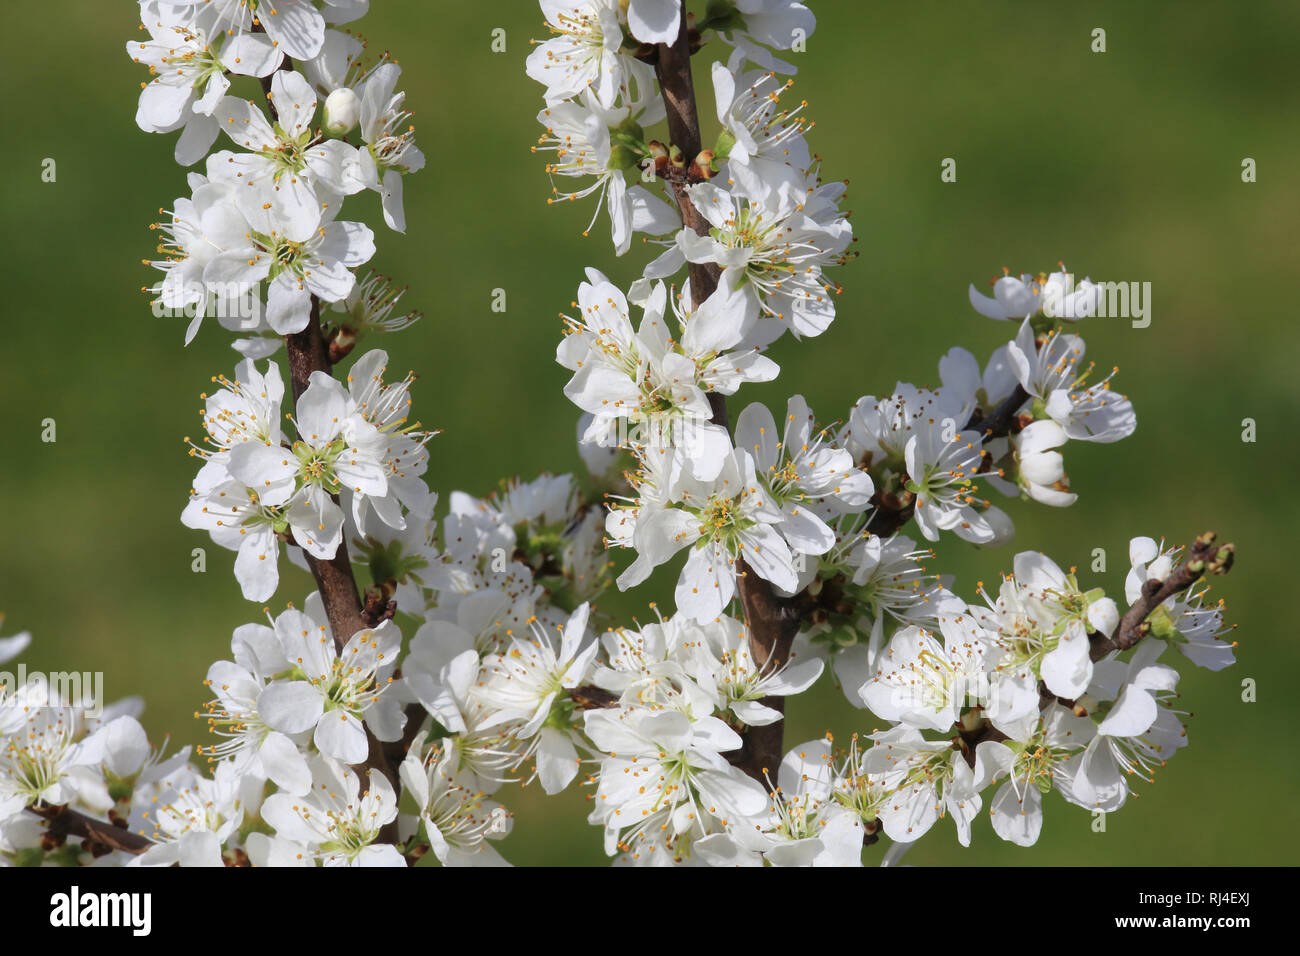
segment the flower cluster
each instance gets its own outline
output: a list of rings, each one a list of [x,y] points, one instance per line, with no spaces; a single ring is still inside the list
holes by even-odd
[[[68,842],[48,839],[39,816],[23,811],[68,807],[142,831],[168,830],[174,850],[198,857],[208,848],[180,841],[188,828],[176,816],[187,811],[171,799],[197,778],[190,767],[188,747],[165,759],[161,750],[152,750],[138,718],[143,703],[134,697],[106,704],[97,694],[98,690],[79,681],[65,683],[43,673],[33,674],[19,685],[8,672],[0,683],[0,865],[88,865],[94,861],[125,864],[132,855],[103,846],[91,850]],[[17,658],[29,647],[31,636],[26,632],[0,640],[0,665]],[[210,811],[215,830],[219,811]]]
[[[274,362],[262,374],[251,359],[240,363],[234,381],[221,377],[216,393],[203,396],[206,445],[192,444],[191,454],[204,459],[181,519],[189,527],[208,531],[215,543],[238,552],[234,571],[247,600],[265,601],[278,587],[278,558],[282,539],[318,559],[333,559],[342,543],[346,526],[362,534],[381,525],[398,532],[430,515],[434,500],[421,479],[429,460],[424,445],[431,434],[407,423],[410,378],[386,385],[381,381],[388,354],[372,349],[354,365],[346,387],[324,372],[313,372],[290,417],[297,437],[283,435],[280,425],[284,386]]]
[[[942,816],[951,814],[966,845],[986,787],[1002,782],[991,805],[995,832],[1025,846],[1038,838],[1040,795],[1054,785],[1073,803],[1109,811],[1123,802],[1108,776],[1111,766],[1144,767],[1176,743],[1154,739],[1155,710],[1103,768],[1094,741],[1112,732],[1128,680],[1113,680],[1118,665],[1167,705],[1174,685],[1150,663],[1168,639],[1195,660],[1221,667],[1231,659],[1220,612],[1191,592],[1171,598],[1152,617],[1159,634],[1125,665],[1098,650],[1118,632],[1121,609],[1099,589],[1086,590],[1045,556],[1025,552],[988,606],[970,606],[924,565],[935,556],[900,531],[911,521],[929,543],[948,533],[975,545],[1005,545],[1015,531],[989,491],[1059,507],[1075,503],[1060,448],[1070,440],[1109,443],[1133,434],[1137,421],[1131,403],[1084,362],[1084,340],[1055,326],[1097,313],[1102,287],[1065,272],[998,279],[990,299],[971,288],[970,303],[983,316],[1020,322],[1018,332],[983,364],[960,346],[942,357],[935,389],[899,382],[888,396],[862,396],[841,421],[820,426],[801,395],[789,398],[782,422],[760,403],[744,407],[730,428],[724,402],[747,382],[772,382],[781,371],[765,353],[787,330],[797,339],[823,334],[837,315],[827,269],[846,260],[852,232],[840,207],[844,184],[822,184],[807,139],[806,104],[783,106],[794,68],[768,49],[797,49],[816,24],[806,6],[783,0],[711,3],[706,18],[686,20],[678,3],[593,3],[543,5],[553,35],[529,57],[528,75],[546,87],[541,149],[555,152],[549,175],[581,180],[562,200],[600,194],[621,256],[636,231],[663,249],[626,291],[592,268],[579,288],[556,360],[573,374],[564,392],[582,412],[578,436],[585,447],[630,454],[626,483],[608,498],[607,543],[632,554],[616,584],[629,590],[681,554],[671,618],[631,631],[618,627],[601,638],[608,658],[592,681],[619,696],[615,707],[588,711],[583,729],[601,757],[592,822],[604,826],[607,850],[634,861],[851,865],[880,831],[895,841],[889,862]],[[828,664],[850,702],[893,724],[838,753],[824,740],[804,744],[787,754],[775,781],[745,764],[749,735],[782,719],[771,700],[807,689]],[[695,50],[708,29],[733,52],[711,66],[717,138],[665,144],[649,132],[682,93],[654,97],[655,84],[678,82],[659,68],[669,48]],[[794,643],[778,653],[737,614],[757,591],[799,617]],[[1163,580],[1178,560],[1139,538],[1133,552]],[[1164,709],[1159,733],[1182,726]],[[668,116],[670,135],[680,135],[680,116]]]
[[[1000,838],[1025,847],[1039,840],[1048,793],[1092,812],[1111,812],[1188,740],[1168,648],[1213,671],[1235,661],[1221,604],[1208,604],[1204,576],[1227,571],[1234,551],[1205,534],[1186,550],[1134,536],[1122,601],[1037,552],[1017,553],[998,587],[968,602],[919,541],[1005,545],[1015,529],[988,491],[1058,507],[1075,503],[1060,449],[1069,441],[1111,443],[1135,432],[1134,408],[1085,362],[1083,338],[1056,326],[1097,312],[1101,287],[1065,273],[997,279],[990,299],[970,289],[976,311],[1020,327],[984,364],[958,346],[941,357],[936,388],[898,382],[887,396],[863,395],[840,420],[820,422],[801,395],[728,413],[727,397],[781,373],[767,352],[788,330],[796,341],[825,334],[838,315],[830,270],[851,256],[844,183],[823,183],[788,76],[817,22],[796,0],[713,0],[699,19],[678,0],[541,0],[550,36],[528,56],[527,74],[545,87],[540,150],[554,152],[548,174],[580,182],[551,200],[598,195],[620,256],[638,231],[661,250],[627,289],[588,268],[557,350],[589,475],[512,478],[484,497],[453,490],[443,501],[425,484],[432,431],[411,419],[413,375],[388,377],[388,352],[363,349],[340,378],[334,370],[372,332],[400,332],[417,314],[395,315],[402,292],[377,273],[354,274],[377,253],[370,228],[339,217],[346,197],[374,191],[388,227],[404,231],[403,176],[424,166],[390,59],[367,62],[363,41],[336,28],[364,14],[368,0],[141,0],[144,39],[127,47],[155,76],[142,87],[137,123],[147,132],[179,132],[176,160],[202,166],[163,224],[155,305],[187,315],[187,343],[210,314],[230,333],[243,361],[203,396],[202,439],[186,442],[201,463],[181,520],[235,553],[234,573],[245,599],[268,603],[279,589],[282,556],[314,572],[316,592],[232,633],[229,655],[208,668],[206,769],[149,747],[134,699],[110,705],[39,678],[0,682],[0,864],[341,866],[504,865],[497,842],[513,830],[509,785],[587,789],[606,854],[630,865],[861,866],[864,848],[887,836],[889,865],[946,816],[965,847],[982,813]],[[882,730],[782,746],[785,708],[829,674],[852,706],[872,712]],[[676,567],[673,613],[629,628],[598,605],[605,590],[642,585],[661,564]],[[717,129],[709,141],[680,107],[693,51],[726,48],[710,67]],[[0,640],[0,664],[26,651],[26,633]],[[247,79],[261,99],[229,93]]]
[[[188,344],[206,315],[214,315],[225,328],[246,334],[234,344],[247,357],[265,357],[279,348],[279,336],[302,332],[322,302],[356,307],[354,270],[375,255],[374,234],[364,223],[339,219],[345,197],[369,190],[379,195],[386,224],[404,232],[402,177],[425,165],[397,84],[401,69],[385,57],[367,64],[362,41],[335,28],[360,16],[368,4],[295,0],[254,12],[247,3],[141,1],[141,15],[151,40],[127,43],[127,54],[148,66],[154,77],[141,91],[137,122],[147,132],[182,131],[176,150],[177,161],[189,167],[206,158],[202,173],[189,174],[190,197],[177,199],[168,219],[153,226],[162,236],[154,265],[164,276],[151,288],[157,309],[189,315]],[[230,94],[231,77],[261,78],[266,111],[253,100]],[[373,303],[391,302],[391,292],[370,287],[364,298]],[[230,148],[208,153],[221,133]],[[362,315],[359,325],[383,328]]]

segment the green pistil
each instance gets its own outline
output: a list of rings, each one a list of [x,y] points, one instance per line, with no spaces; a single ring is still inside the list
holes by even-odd
[[[639,409],[645,416],[652,416],[672,412],[675,407],[670,398],[658,393],[643,394]]]
[[[710,230],[712,237],[723,243],[728,248],[744,247],[749,248],[758,248],[763,246],[772,227],[764,223],[762,216],[747,206],[739,212],[735,223],[725,230],[715,228]]]
[[[293,451],[299,461],[298,478],[303,486],[317,486],[332,494],[338,493],[341,487],[334,471],[335,461],[347,445],[342,439],[337,439],[324,449],[316,449],[302,441],[294,442]]]
[[[324,698],[323,707],[326,712],[341,710],[358,719],[363,719],[364,707],[358,705],[358,697],[374,696],[374,690],[359,688],[355,682],[348,679],[341,669],[341,663],[337,662],[329,678],[325,681],[313,681],[322,692]]]
[[[368,846],[378,834],[378,827],[366,827],[355,818],[346,816],[332,811],[329,815],[334,825],[335,839],[322,843],[321,848],[325,853],[339,853],[351,858],[355,857]]]
[[[692,769],[684,754],[664,755],[661,764],[663,775],[659,797],[650,809],[651,814],[662,809],[661,802],[669,798],[670,793],[675,793],[672,784],[678,784],[681,791],[689,787],[692,775]]]
[[[558,730],[566,733],[574,728],[575,723],[574,714],[577,709],[575,702],[566,696],[558,695],[551,707],[543,726]]]
[[[19,772],[14,775],[22,784],[20,791],[28,793],[30,800],[34,798],[54,782],[54,778],[50,768],[45,761],[35,758],[27,751],[23,750],[18,752],[16,764]]]
[[[754,521],[742,517],[736,512],[736,499],[712,498],[703,508],[693,512],[700,521],[701,540],[699,546],[711,541],[733,542],[737,534],[753,525]]]
[[[1016,757],[1016,770],[1015,777],[1031,782],[1041,793],[1046,794],[1052,789],[1054,766],[1070,757],[1069,751],[1048,745],[1040,738],[1024,746]]]
[[[192,87],[197,89],[205,85],[212,77],[224,73],[225,69],[212,53],[208,49],[198,53],[188,53],[179,59],[186,60],[199,60],[201,64]]]
[[[301,243],[285,240],[277,244],[273,250],[273,257],[275,265],[281,269],[292,268],[301,252],[302,247]]]
[[[375,582],[383,582],[391,579],[402,583],[413,573],[428,567],[428,560],[418,555],[404,553],[402,544],[398,541],[394,541],[386,546],[372,541],[368,550],[369,563],[372,577]]]
[[[778,831],[793,840],[800,840],[810,838],[817,835],[818,829],[811,820],[806,803],[807,798],[803,797],[785,804],[779,813],[780,819]]]
[[[310,132],[305,132],[296,138],[291,138],[277,123],[274,128],[278,142],[278,146],[263,150],[261,154],[272,160],[276,166],[276,178],[285,173],[296,174],[306,168],[305,152],[307,144],[310,140]]]
[[[768,489],[778,505],[793,501],[803,500],[805,496],[798,486],[800,476],[794,461],[787,461],[784,465],[768,474]]]
[[[284,272],[301,277],[303,269],[300,260],[304,243],[287,240],[281,235],[268,235],[251,230],[249,235],[254,244],[270,257],[271,265],[268,274],[268,282]]]
[[[855,773],[847,782],[847,786],[833,790],[832,798],[838,805],[855,813],[862,820],[868,823],[877,819],[879,809],[888,796],[879,788],[873,788],[866,776]]]
[[[945,787],[951,776],[951,767],[950,760],[951,748],[928,753],[920,763],[910,770],[899,790],[927,784],[934,787],[941,798]]]

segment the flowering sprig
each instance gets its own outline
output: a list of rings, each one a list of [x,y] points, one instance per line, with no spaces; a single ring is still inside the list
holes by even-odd
[[[1130,648],[1136,622],[1158,607],[1156,627],[1179,633],[1193,659],[1222,660],[1222,619],[1170,597],[1188,584],[1145,585],[1122,625],[1116,602],[1041,556],[1025,553],[989,607],[967,606],[946,578],[924,573],[906,524],[934,543],[951,534],[976,544],[1003,544],[1014,535],[1011,517],[992,501],[989,490],[1058,507],[1075,503],[1060,450],[1069,441],[1113,442],[1135,431],[1133,405],[1083,363],[1083,338],[1056,330],[1056,319],[1076,321],[1096,312],[1101,286],[1065,273],[1000,279],[990,300],[971,289],[970,303],[985,316],[1020,321],[1019,331],[983,365],[961,347],[942,357],[937,389],[898,383],[891,395],[859,399],[841,424],[818,429],[799,396],[791,397],[783,431],[763,406],[750,405],[729,431],[726,398],[747,381],[775,378],[775,365],[710,389],[703,371],[720,356],[751,370],[785,330],[800,338],[823,334],[837,315],[827,269],[843,261],[851,238],[840,184],[821,184],[807,139],[806,104],[782,105],[791,83],[775,76],[793,70],[760,44],[781,49],[810,34],[816,22],[803,4],[777,0],[711,4],[703,21],[668,0],[638,8],[588,1],[547,17],[560,39],[545,42],[530,58],[529,75],[546,86],[548,142],[565,160],[548,171],[582,180],[570,199],[600,190],[610,210],[616,253],[628,252],[630,232],[643,231],[664,249],[626,293],[590,268],[556,359],[575,374],[566,392],[584,414],[580,441],[632,454],[627,490],[611,496],[606,531],[611,545],[634,552],[618,587],[642,583],[652,568],[685,551],[675,592],[676,616],[608,641],[609,665],[579,697],[585,707],[617,707],[624,723],[666,708],[702,720],[725,714],[736,732],[728,762],[770,788],[769,768],[781,761],[781,690],[736,706],[711,696],[717,665],[700,670],[701,649],[718,643],[709,633],[730,621],[747,637],[745,653],[726,652],[755,675],[783,673],[809,653],[829,658],[849,700],[894,723],[861,757],[854,746],[836,781],[808,793],[775,786],[765,821],[741,829],[700,813],[633,840],[618,838],[629,861],[820,862],[848,860],[835,841],[818,843],[818,829],[843,830],[825,807],[832,792],[857,809],[858,849],[883,827],[900,852],[941,816],[952,813],[964,844],[983,789],[1008,777],[994,804],[995,831],[1024,843],[1035,826],[1001,820],[1011,793],[1020,806],[1030,782],[1036,794],[1093,734],[1081,728],[1066,746],[1060,713],[1085,721],[1094,666],[1120,632]],[[709,30],[734,52],[711,67],[719,132],[711,143],[702,134],[690,64]],[[676,763],[656,777],[676,780],[673,799],[698,799],[702,788]],[[659,181],[680,222],[670,226],[642,185]],[[667,322],[663,282],[671,283],[677,323]],[[645,96],[652,65],[663,107]],[[618,768],[602,762],[597,795],[609,801],[604,775]],[[628,319],[628,302],[644,307],[639,330]],[[650,128],[663,117],[668,135],[657,140]],[[1156,546],[1134,545],[1148,563]],[[734,597],[744,621],[730,616]]]
[[[0,863],[407,866],[427,857],[447,866],[504,864],[493,842],[512,831],[509,785],[587,786],[606,852],[624,864],[853,866],[885,834],[888,864],[948,816],[963,847],[986,811],[999,838],[1027,847],[1040,837],[1047,792],[1091,811],[1111,812],[1187,740],[1174,667],[1158,659],[1171,644],[1194,663],[1217,671],[1234,661],[1221,606],[1206,605],[1203,578],[1229,570],[1234,549],[1204,534],[1185,551],[1135,536],[1122,600],[1035,551],[1016,554],[995,593],[978,584],[970,604],[916,540],[1006,544],[1015,529],[987,491],[1059,507],[1075,503],[1060,449],[1070,441],[1115,442],[1137,428],[1133,405],[1085,366],[1083,338],[1055,326],[1096,312],[1100,287],[1065,272],[997,279],[991,298],[969,293],[980,314],[1021,324],[984,365],[962,347],[942,356],[934,389],[898,382],[887,396],[863,395],[839,421],[819,421],[798,393],[776,410],[752,402],[731,422],[726,397],[781,373],[765,352],[788,330],[797,341],[823,335],[841,315],[832,270],[852,256],[844,184],[821,182],[804,104],[793,105],[782,50],[801,51],[817,20],[796,0],[714,0],[697,20],[680,0],[542,0],[549,36],[528,57],[527,74],[545,86],[541,150],[555,153],[547,173],[578,184],[550,199],[598,196],[620,256],[638,231],[661,250],[627,290],[589,268],[558,348],[591,481],[564,474],[510,479],[484,498],[456,490],[440,501],[425,481],[433,432],[411,417],[415,376],[390,377],[388,351],[363,349],[367,336],[411,325],[388,278],[354,272],[379,254],[370,228],[340,216],[347,199],[374,191],[387,226],[404,231],[403,180],[424,166],[393,60],[366,62],[363,42],[334,28],[365,13],[365,0],[280,0],[278,5],[141,0],[146,39],[127,47],[155,76],[142,90],[137,123],[148,132],[181,131],[176,157],[184,166],[208,159],[162,224],[156,306],[187,312],[186,342],[213,315],[244,359],[203,398],[201,463],[181,520],[235,552],[234,574],[246,599],[269,603],[279,590],[280,557],[308,568],[317,586],[305,601],[238,628],[207,674],[208,772],[148,746],[134,700],[104,707],[35,682],[0,686]],[[784,746],[784,708],[829,671],[850,703],[889,725],[872,733]],[[607,586],[636,587],[659,565],[679,562],[674,612],[629,628],[597,605]],[[690,63],[708,36],[730,52],[710,67],[718,129],[704,141]],[[258,76],[264,102],[229,94],[239,76]],[[0,641],[0,663],[27,650],[26,634]],[[620,574],[608,554],[632,552]]]

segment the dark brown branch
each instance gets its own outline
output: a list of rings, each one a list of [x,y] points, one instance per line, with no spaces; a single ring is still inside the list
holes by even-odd
[[[337,649],[341,652],[353,635],[378,624],[379,612],[367,617],[353,572],[345,537],[341,541],[334,557],[328,560],[314,557],[304,549],[303,553],[320,594]],[[320,301],[313,294],[307,326],[300,332],[284,335],[292,393],[295,405],[309,385],[312,373],[320,372],[333,376],[329,345],[324,338],[320,320]],[[396,789],[397,776],[382,744],[366,726],[369,751],[366,761],[356,769],[363,791],[367,786],[366,770],[379,770]],[[272,115],[278,117],[278,111],[271,97],[272,74],[260,80]],[[396,820],[381,832],[380,839],[386,842],[396,842]],[[287,70],[294,68],[287,56],[280,69]]]
[[[789,663],[791,647],[803,617],[804,607],[798,596],[788,599],[777,596],[769,583],[758,576],[743,561],[737,559],[738,588],[745,617],[752,663],[759,672],[770,673]],[[753,778],[766,785],[765,774],[775,774],[783,755],[784,720],[767,725],[748,728],[742,736],[744,743],[740,756],[731,762]],[[764,697],[760,703],[784,714],[785,697]]]
[[[346,542],[342,542],[334,558],[328,560],[316,558],[304,550],[303,553],[322,599],[336,647],[340,652],[354,634],[372,626],[365,620],[360,602],[356,596],[356,585],[346,547]]]
[[[1091,647],[1091,659],[1097,661],[1112,651],[1123,651],[1132,648],[1150,631],[1150,624],[1145,620],[1169,598],[1188,589],[1207,573],[1224,574],[1231,568],[1235,553],[1234,544],[1215,545],[1215,533],[1205,532],[1196,539],[1186,560],[1162,581],[1149,580],[1143,584],[1139,598],[1120,620],[1112,637],[1096,640]]]
[[[352,569],[346,539],[343,539],[333,559],[320,559],[303,550],[304,555],[320,593],[336,646],[341,651],[353,634],[374,625],[367,622]],[[330,375],[330,367],[319,321],[319,302],[313,295],[311,315],[307,327],[301,332],[285,336],[292,392],[296,404],[308,385],[311,373],[320,370]]]
[[[677,203],[683,224],[700,235],[708,234],[709,224],[691,202],[685,187],[706,177],[702,167],[700,127],[690,60],[692,46],[687,13],[683,2],[680,31],[674,44],[659,46],[655,66],[666,110],[672,144],[681,151],[683,166],[666,165],[664,173]],[[755,668],[776,668],[788,662],[791,644],[798,630],[802,612],[794,600],[778,599],[769,583],[750,571],[740,558],[736,567],[739,594],[746,620],[750,651]],[[767,726],[747,729],[742,736],[744,745],[731,761],[749,775],[763,784],[765,771],[775,772],[782,756],[783,720]],[[698,304],[706,300],[717,288],[721,270],[713,263],[691,263],[689,269],[692,302]],[[727,425],[725,397],[709,395],[713,423]],[[765,698],[760,703],[783,712],[784,698]]]
[[[316,296],[311,296],[311,307],[308,324],[302,331],[285,336],[293,395],[296,400],[309,385],[311,374],[318,370],[332,375],[332,364],[320,321],[320,303]]]
[[[872,513],[864,528],[869,534],[884,538],[890,537],[912,519],[915,509],[915,496],[910,492],[901,489],[895,493],[888,493],[878,488],[871,501]]]
[[[303,551],[321,597],[336,646],[340,652],[355,633],[376,626],[379,620],[367,618],[352,569],[346,539],[342,539],[333,559],[321,559]],[[306,388],[312,372],[321,371],[330,374],[328,356],[319,321],[319,302],[313,295],[311,314],[308,325],[302,332],[285,336],[290,369],[292,391],[296,402]],[[397,779],[392,760],[385,753],[384,746],[366,726],[369,751],[365,763],[356,768],[363,791],[367,786],[366,770],[379,770],[396,789]],[[396,842],[395,822],[384,829],[379,838],[385,842]]]
[[[685,188],[693,182],[703,181],[694,162],[701,151],[701,138],[690,59],[690,41],[686,10],[684,2],[678,39],[671,45],[659,44],[655,67],[667,114],[667,120],[672,144],[680,149],[685,165],[680,168],[666,165],[664,173],[677,205],[684,225],[700,235],[708,234],[709,225],[690,200]],[[703,302],[716,290],[720,273],[718,265],[710,263],[693,263],[688,266],[692,302],[696,305]],[[719,421],[715,407],[714,423]],[[721,421],[725,423],[725,405]]]
[[[991,412],[982,418],[972,417],[963,430],[976,430],[985,441],[990,438],[1003,437],[1009,434],[1016,423],[1016,414],[1029,398],[1027,391],[1019,383],[1010,395]]]
[[[383,743],[384,755],[395,772],[399,768],[425,721],[427,714],[422,704],[418,703],[412,703],[407,705],[403,712],[406,721],[402,738],[397,741]]]
[[[711,423],[727,428],[729,426],[726,400],[726,396],[718,393],[710,392],[707,397],[709,402],[711,413]]]
[[[683,2],[678,37],[674,43],[658,45],[656,71],[667,113],[667,123],[672,143],[680,148],[689,163],[701,150],[701,138],[695,92],[692,75],[688,20],[687,13]]]
[[[47,832],[60,843],[68,837],[80,838],[88,843],[92,853],[97,847],[123,851],[137,856],[154,845],[153,841],[122,826],[109,822],[98,820],[64,806],[37,805],[26,808],[29,812],[45,820],[47,824]]]
[[[378,616],[372,620],[367,615],[360,600],[345,538],[332,559],[324,560],[303,551],[321,597],[336,646],[340,654],[353,634],[378,625]],[[307,329],[295,336],[285,336],[290,359],[291,376],[295,400],[306,385],[300,386],[296,368],[307,368],[307,358],[322,341],[318,317],[318,304],[314,296],[312,317]],[[356,768],[363,792],[368,788],[366,771],[372,769],[380,771],[396,789],[398,781],[394,766],[396,762],[367,726],[368,755],[364,763]],[[382,830],[379,839],[384,842],[396,842],[397,834],[395,821]],[[310,337],[302,346],[295,346],[292,340],[305,334]],[[330,371],[327,364],[323,371]]]
[[[617,706],[619,702],[618,696],[594,685],[582,685],[569,692],[571,699],[581,708],[585,710],[598,709]]]

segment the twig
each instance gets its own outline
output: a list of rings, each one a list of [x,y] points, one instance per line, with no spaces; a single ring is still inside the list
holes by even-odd
[[[878,488],[871,500],[871,515],[863,530],[873,536],[884,538],[890,537],[910,521],[914,515],[915,507],[915,496],[910,492],[902,490],[896,493],[887,493]]]
[[[31,813],[47,821],[47,831],[60,841],[69,837],[81,838],[91,844],[137,855],[155,845],[153,841],[122,826],[109,822],[98,820],[64,806],[35,805],[25,808]]]
[[[1192,544],[1188,558],[1163,580],[1149,580],[1144,583],[1139,598],[1120,620],[1112,637],[1096,640],[1091,647],[1091,659],[1097,661],[1112,651],[1129,650],[1150,632],[1150,625],[1146,619],[1169,598],[1188,589],[1207,573],[1224,574],[1230,570],[1235,556],[1235,546],[1231,543],[1216,545],[1214,532],[1204,532]]]
[[[598,709],[617,706],[619,702],[618,696],[608,691],[593,685],[582,685],[570,691],[570,697],[579,707],[585,710]]]
[[[659,44],[655,67],[667,113],[666,118],[672,142],[680,148],[689,163],[700,151],[702,143],[692,73],[687,12],[683,1],[681,13],[678,38],[671,44]]]
[[[684,225],[700,235],[707,235],[710,225],[692,203],[686,188],[692,181],[691,173],[701,149],[701,138],[690,59],[690,43],[686,9],[683,2],[678,39],[672,44],[660,44],[655,64],[656,72],[667,113],[667,121],[672,144],[679,148],[686,164],[680,171],[668,166],[665,175],[671,189]],[[719,266],[711,263],[691,263],[688,268],[692,302],[697,306],[711,296],[716,289],[720,274]],[[718,396],[722,409],[721,423],[725,423],[725,400]],[[714,422],[718,424],[718,407],[714,406]]]
[[[665,176],[671,188],[684,225],[700,235],[708,234],[709,224],[692,203],[686,188],[701,172],[695,161],[701,150],[701,136],[690,60],[691,42],[687,13],[683,2],[678,38],[671,44],[659,44],[655,65],[673,145],[680,149],[686,166],[678,171],[669,166]],[[756,668],[774,667],[788,660],[790,647],[798,628],[801,614],[795,602],[778,598],[767,581],[750,572],[742,559],[737,559],[738,590],[745,615],[751,657]],[[783,720],[764,727],[748,728],[742,736],[744,746],[731,762],[761,783],[765,783],[764,772],[780,764],[783,736]],[[719,266],[710,263],[691,263],[689,269],[692,302],[698,306],[716,291],[720,276]],[[710,394],[711,422],[727,426],[727,410],[724,396]],[[783,698],[765,698],[761,703],[783,712]]]
[[[792,644],[803,617],[804,604],[796,598],[786,599],[777,596],[769,583],[758,576],[741,560],[737,560],[738,589],[744,611],[753,668],[762,673],[772,673],[789,662]],[[783,756],[784,719],[767,725],[748,728],[742,736],[744,744],[740,758],[732,762],[759,782],[767,785],[766,774],[775,772]],[[759,703],[784,714],[785,697],[768,696],[760,699]]]
[[[337,649],[340,653],[354,634],[374,626],[377,621],[368,620],[353,573],[346,540],[342,539],[333,558],[328,560],[316,558],[304,549],[303,553],[320,594]],[[321,372],[332,376],[330,349],[324,338],[320,320],[320,300],[313,294],[308,322],[304,330],[284,336],[293,398],[296,404],[309,385],[312,373]],[[366,770],[377,769],[396,787],[398,779],[381,743],[366,726],[368,753],[366,761],[356,769],[363,791],[367,785]],[[272,73],[260,80],[273,116],[279,116],[272,96]],[[395,821],[381,832],[381,840],[396,842]],[[292,61],[286,57],[280,70],[292,70]],[[338,503],[337,494],[332,499]]]
[[[982,418],[972,417],[963,430],[974,430],[980,433],[983,440],[996,437],[1003,437],[1009,434],[1015,422],[1016,413],[1028,399],[1030,394],[1018,383],[1012,393],[991,412]]]

